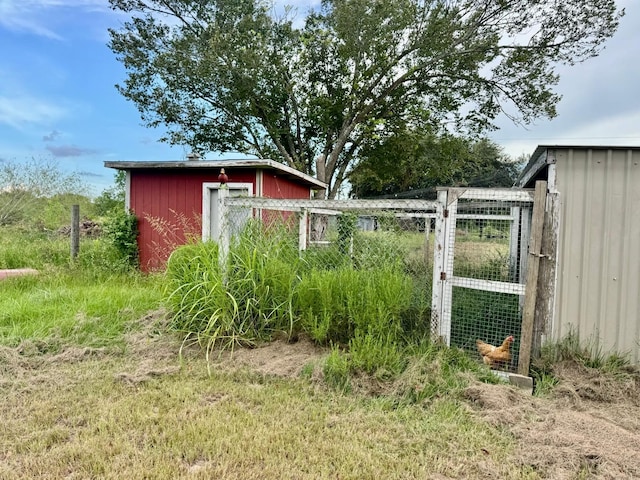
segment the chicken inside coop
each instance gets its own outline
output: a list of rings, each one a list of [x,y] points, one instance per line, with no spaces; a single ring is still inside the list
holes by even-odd
[[[500,346],[495,346],[485,342],[480,339],[476,340],[477,349],[481,356],[484,363],[492,368],[500,368],[505,369],[510,365],[512,357],[511,350],[511,346],[514,340],[514,336],[508,335]]]

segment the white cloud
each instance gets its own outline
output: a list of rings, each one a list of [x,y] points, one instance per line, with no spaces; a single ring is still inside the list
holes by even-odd
[[[67,115],[67,109],[51,102],[30,96],[20,96],[16,97],[0,96],[0,122],[17,129],[23,129],[30,126],[37,125],[48,125]]]
[[[12,31],[25,32],[57,40],[62,40],[63,36],[56,32],[59,21],[57,15],[63,10],[71,11],[79,9],[91,12],[110,12],[107,0],[1,0],[0,5],[0,27]]]

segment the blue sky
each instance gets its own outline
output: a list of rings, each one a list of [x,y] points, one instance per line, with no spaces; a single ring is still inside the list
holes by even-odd
[[[126,18],[108,8],[108,0],[0,0],[0,160],[54,159],[63,170],[79,172],[96,194],[113,183],[113,171],[103,167],[103,161],[182,160],[189,150],[180,146],[170,146],[156,141],[164,132],[143,127],[136,107],[119,94],[113,85],[125,79],[125,70],[106,45],[108,41],[107,27],[117,28]],[[558,106],[559,116],[552,121],[540,120],[527,128],[515,126],[506,118],[499,119],[500,130],[489,135],[511,155],[531,154],[538,144],[591,144],[640,145],[640,1],[624,0],[619,2],[627,11],[619,30],[600,57],[570,68],[561,68],[561,81],[558,90],[564,97]]]

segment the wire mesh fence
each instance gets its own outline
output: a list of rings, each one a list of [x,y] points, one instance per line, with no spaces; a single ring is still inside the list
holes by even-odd
[[[407,303],[399,314],[413,330],[420,329],[427,337],[431,330],[430,320],[434,234],[435,202],[421,201],[368,201],[288,200],[238,197],[226,199],[221,244],[229,243],[222,248],[233,254],[234,249],[247,240],[257,247],[256,253],[274,256],[276,252],[289,265],[297,265],[300,278],[322,271],[340,271],[351,270],[370,273],[370,278],[392,281],[393,275],[400,273],[408,281],[411,291],[407,293]],[[320,304],[325,292],[317,291],[317,299]],[[249,238],[259,230],[259,235]]]
[[[353,200],[337,201],[284,199],[280,200],[243,197],[226,199],[223,229],[226,240],[232,243],[249,223],[258,221],[262,225],[265,234],[285,229],[296,241],[299,255],[312,255],[322,251],[328,266],[348,259],[356,267],[363,268],[367,266],[383,265],[392,262],[402,261],[410,271],[433,261],[433,229],[435,214],[435,202],[421,201],[357,201]]]
[[[508,370],[516,370],[519,356],[527,254],[532,208],[532,197],[530,192],[513,190],[470,190],[461,192],[454,190],[446,192],[450,225],[447,231],[444,270],[447,283],[444,296],[445,323],[448,331],[444,332],[452,346],[456,346],[471,352],[491,367]]]
[[[527,191],[469,189],[464,191],[450,189],[436,202],[417,200],[344,200],[305,200],[238,197],[224,199],[220,225],[220,249],[227,254],[247,239],[255,250],[255,255],[278,256],[281,262],[299,269],[298,278],[312,271],[349,269],[371,273],[372,278],[388,268],[410,278],[411,292],[403,319],[428,335],[435,333],[451,345],[468,351],[492,367],[515,371],[519,355],[527,252],[533,196]],[[485,355],[486,344],[494,346],[498,353]],[[317,301],[322,302],[323,291],[317,290]]]

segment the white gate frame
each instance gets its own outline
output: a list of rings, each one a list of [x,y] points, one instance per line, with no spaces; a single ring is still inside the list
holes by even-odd
[[[510,220],[517,225],[521,212],[529,209],[511,208],[511,215],[465,214],[457,214],[458,199],[493,200],[520,202],[530,202],[533,206],[534,190],[525,189],[438,188],[438,197],[436,215],[433,282],[432,287],[432,334],[449,346],[451,339],[452,294],[454,286],[458,286],[480,290],[520,295],[523,299],[525,294],[525,284],[520,282],[524,277],[521,273],[515,283],[490,280],[486,280],[455,276],[453,270],[454,263],[456,222],[457,218],[464,219],[493,219]],[[523,228],[520,235],[515,235],[512,240],[520,238],[520,264],[526,263],[527,248],[528,236],[529,220],[523,221]]]

